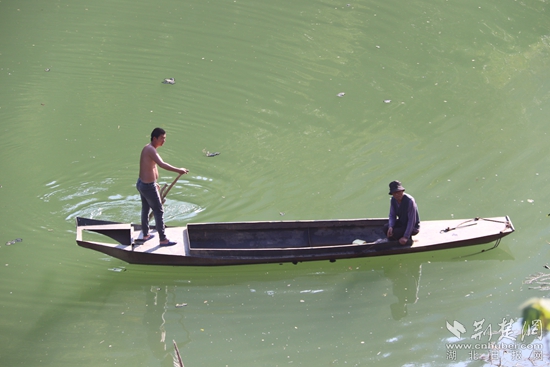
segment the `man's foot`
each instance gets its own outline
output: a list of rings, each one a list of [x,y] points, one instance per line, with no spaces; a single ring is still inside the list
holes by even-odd
[[[135,241],[140,242],[145,242],[155,237],[154,234],[149,234],[145,236],[140,239],[136,239]]]
[[[178,244],[175,242],[173,242],[167,239],[164,240],[159,242],[159,246],[172,246]]]

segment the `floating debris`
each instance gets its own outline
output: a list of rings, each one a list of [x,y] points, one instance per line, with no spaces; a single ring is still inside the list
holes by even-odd
[[[16,238],[16,239],[8,241],[7,243],[6,241],[6,246],[10,246],[18,242],[22,242],[23,240],[20,238]]]
[[[175,79],[173,78],[165,78],[162,83],[165,84],[171,84],[171,85],[175,84]]]
[[[205,149],[204,148],[202,152],[207,156],[205,157],[213,157],[221,154],[219,153],[221,152],[210,152]]]
[[[302,293],[311,293],[313,294],[323,292],[322,288],[317,290],[303,290],[299,292]]]
[[[115,268],[111,268],[107,269],[110,271],[117,272],[123,272],[127,270],[126,268],[122,267],[116,267]]]
[[[279,212],[280,216],[283,216],[287,213],[284,212]]]
[[[526,277],[526,278],[523,283],[526,284],[531,284],[535,286],[529,287],[529,289],[535,289],[543,291],[547,291],[550,290],[550,274],[548,273],[539,272]]]
[[[48,68],[47,68],[43,71],[48,72],[52,69]]]
[[[389,99],[387,99],[383,101],[384,103],[388,104],[392,101]]]
[[[176,304],[175,307],[177,308],[181,308],[187,306],[187,303],[182,303],[180,304]]]
[[[345,96],[345,92],[341,92],[337,94],[338,97],[342,97]]]

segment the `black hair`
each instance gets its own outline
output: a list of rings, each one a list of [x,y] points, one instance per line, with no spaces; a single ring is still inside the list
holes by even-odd
[[[157,127],[151,133],[151,140],[152,142],[153,138],[157,138],[161,136],[162,135],[166,134],[165,130],[161,128]]]

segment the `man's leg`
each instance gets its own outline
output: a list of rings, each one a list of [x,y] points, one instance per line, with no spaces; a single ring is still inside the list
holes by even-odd
[[[145,237],[148,235],[150,227],[149,226],[149,222],[148,217],[150,209],[147,199],[144,195],[142,191],[144,189],[144,185],[139,178],[136,184],[136,188],[138,191],[140,195],[142,205],[141,212],[141,222],[143,237]]]
[[[406,229],[405,227],[394,227],[393,230],[393,234],[391,238],[389,239],[393,240],[397,240],[396,241],[403,237]]]
[[[144,197],[147,204],[147,212],[143,208],[143,203],[142,206],[142,223],[145,218],[147,224],[147,228],[149,228],[148,222],[149,208],[153,211],[154,216],[155,220],[155,226],[157,231],[159,235],[160,241],[166,240],[165,232],[165,228],[163,216],[164,213],[163,208],[161,201],[159,192],[155,183],[147,184],[141,183],[139,190],[143,199]]]
[[[141,218],[141,222],[143,237],[145,237],[148,235],[150,227],[149,226],[149,221],[148,217],[149,215],[150,207],[145,197],[140,193],[140,195],[142,203]]]
[[[159,239],[162,243],[166,238],[165,231],[164,217],[163,219],[164,213],[163,206],[160,200],[160,196],[158,195],[157,194],[158,200],[150,207],[152,208],[155,220],[155,226],[157,231],[159,235]]]

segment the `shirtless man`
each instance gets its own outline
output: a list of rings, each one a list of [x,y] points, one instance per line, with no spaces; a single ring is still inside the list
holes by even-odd
[[[166,132],[161,128],[155,128],[151,134],[151,142],[144,147],[141,152],[139,178],[136,184],[136,187],[140,194],[142,203],[141,220],[143,236],[142,241],[147,241],[155,236],[149,233],[149,211],[152,210],[154,215],[157,230],[161,246],[168,246],[176,244],[166,238],[164,220],[163,216],[164,212],[160,194],[160,187],[156,180],[159,178],[157,165],[166,170],[172,171],[181,174],[189,173],[188,169],[175,167],[163,161],[156,149],[163,145],[166,140]]]

